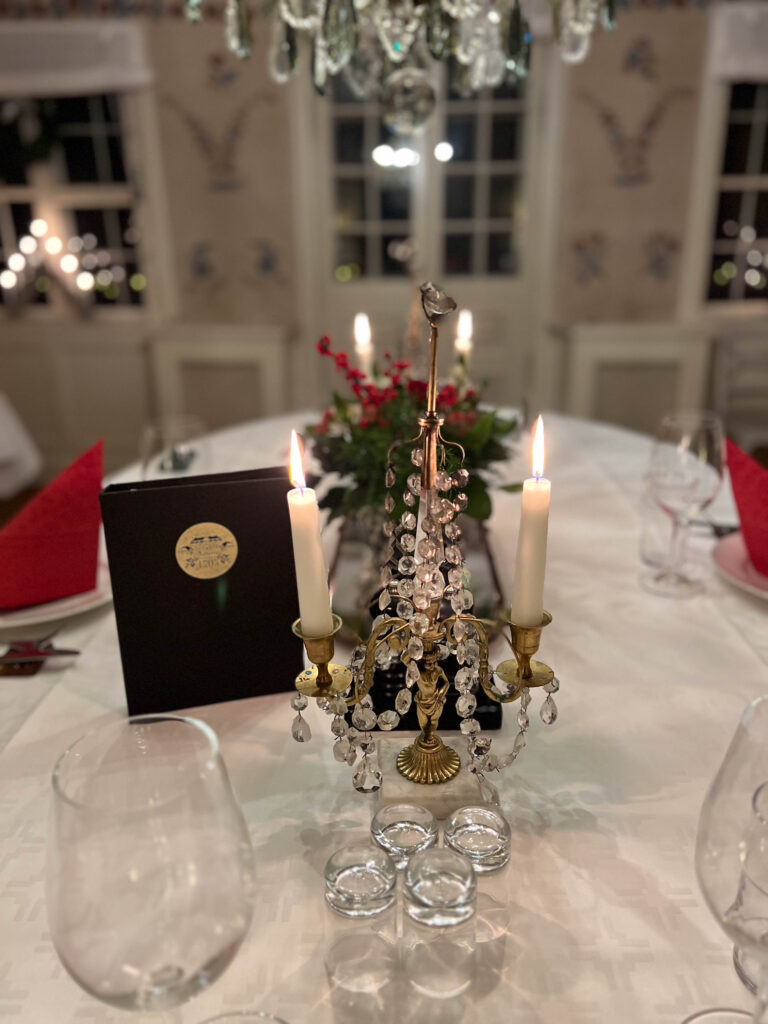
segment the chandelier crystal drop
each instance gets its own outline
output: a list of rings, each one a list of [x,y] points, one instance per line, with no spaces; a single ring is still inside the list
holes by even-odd
[[[552,38],[558,43],[564,62],[577,63],[587,58],[595,27],[614,28],[615,0],[276,0],[266,8],[273,27],[268,66],[273,80],[283,83],[293,77],[305,52],[315,90],[324,95],[332,80],[340,75],[347,89],[360,100],[382,100],[385,123],[402,134],[418,131],[435,107],[435,62],[448,61],[451,90],[465,96],[526,77],[532,37]],[[250,9],[246,0],[227,0],[225,8],[225,32],[228,48],[242,58],[251,54]],[[201,0],[186,0],[185,11],[189,21],[201,20]]]

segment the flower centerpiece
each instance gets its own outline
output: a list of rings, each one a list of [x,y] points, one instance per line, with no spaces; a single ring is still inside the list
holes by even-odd
[[[398,443],[410,439],[425,403],[428,381],[415,377],[408,361],[394,359],[386,351],[381,368],[374,368],[371,378],[351,365],[346,351],[334,351],[330,338],[324,335],[317,344],[318,352],[335,362],[337,372],[347,380],[349,395],[333,394],[333,403],[324,412],[320,421],[307,429],[314,454],[324,474],[337,473],[342,482],[328,490],[319,503],[331,516],[348,518],[365,511],[382,509],[385,491],[385,475],[390,465],[398,478],[408,476],[409,447]],[[464,361],[460,356],[449,381],[442,384],[437,391],[437,412],[445,418],[442,433],[446,441],[461,445],[472,471],[467,489],[467,515],[481,522],[489,518],[492,508],[488,484],[479,472],[510,456],[508,437],[520,426],[518,419],[483,405],[480,391],[468,381]],[[394,519],[406,510],[406,496],[398,496],[389,511]],[[444,467],[450,474],[460,463],[450,444],[447,451],[457,464]],[[520,490],[516,483],[502,489]]]

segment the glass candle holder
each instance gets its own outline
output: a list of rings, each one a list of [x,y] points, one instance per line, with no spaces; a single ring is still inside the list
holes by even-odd
[[[388,805],[380,809],[373,818],[371,826],[371,834],[374,842],[389,854],[399,869],[405,868],[411,855],[436,845],[438,835],[437,823],[432,813],[428,809],[416,804],[403,803]]]
[[[510,854],[511,831],[508,823],[499,812],[486,806],[469,806],[457,809],[447,820],[444,827],[444,841],[446,846],[471,860],[477,872],[484,873],[498,870],[508,862]]]
[[[433,927],[440,927],[458,924],[469,919],[474,914],[476,901],[476,882],[473,864],[466,858],[448,849],[429,849],[413,855],[409,860],[404,875],[404,903],[407,914],[414,920]]]
[[[394,901],[397,872],[392,858],[381,848],[360,842],[342,847],[331,856],[325,867],[326,901],[334,910],[348,917],[371,917],[389,908]]]

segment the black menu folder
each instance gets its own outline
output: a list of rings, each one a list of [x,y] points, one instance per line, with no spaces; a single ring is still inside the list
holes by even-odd
[[[162,712],[289,690],[303,665],[302,647],[291,632],[291,623],[299,616],[291,535],[286,495],[290,487],[286,470],[278,468],[111,485],[102,491],[101,504],[129,714]]]

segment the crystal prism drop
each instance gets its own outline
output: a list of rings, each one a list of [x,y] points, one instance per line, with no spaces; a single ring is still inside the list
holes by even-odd
[[[548,695],[540,710],[540,717],[543,723],[549,725],[554,723],[558,714],[556,705],[551,695]]]
[[[520,731],[516,736],[513,745],[513,754],[518,755],[526,745],[527,741],[526,736],[524,731]]]
[[[377,722],[379,729],[385,731],[389,731],[397,727],[400,719],[398,713],[392,710],[388,710],[381,713],[378,717]]]
[[[414,613],[413,608],[410,603],[404,600],[400,600],[396,606],[396,612],[398,617],[402,619],[409,620],[411,619]]]
[[[499,806],[499,795],[498,791],[494,785],[485,779],[480,779],[479,781],[480,795],[484,802],[492,806]]]
[[[407,479],[407,487],[413,494],[419,496],[421,489],[421,478],[419,474],[413,473]]]
[[[196,23],[202,21],[202,0],[186,0],[184,7],[184,14],[187,20],[192,23]]]
[[[544,684],[543,688],[545,692],[550,693],[554,693],[558,692],[560,686],[559,679],[555,676],[550,682]]]
[[[320,95],[324,95],[328,74],[328,65],[326,52],[325,42],[321,34],[314,35],[312,50],[312,75],[313,85],[316,91]],[[388,494],[385,500],[385,507],[389,513],[394,506],[394,499]],[[391,501],[391,508],[388,506]]]
[[[517,717],[517,723],[520,730],[524,731],[528,729],[529,725],[529,717],[526,711],[520,710]]]
[[[444,532],[446,539],[450,541],[455,542],[459,540],[461,536],[461,530],[454,521],[445,525]]]
[[[374,9],[373,20],[376,26],[381,44],[388,59],[393,63],[401,63],[408,55],[419,27],[419,17],[415,10],[412,0],[388,0],[390,1],[379,5]]]
[[[416,516],[413,512],[407,511],[401,516],[401,523],[403,528],[410,531],[415,530],[417,525],[417,520]]]
[[[291,707],[297,711],[303,711],[308,705],[308,698],[304,695],[300,693],[296,693],[291,700]]]
[[[353,787],[360,792],[367,793],[376,791],[380,788],[382,780],[382,776],[375,758],[369,755],[365,755],[361,760],[353,775]]]
[[[468,736],[472,736],[480,731],[480,725],[475,718],[464,719],[460,724],[460,729],[463,734]]]
[[[335,717],[331,724],[331,731],[334,736],[339,737],[345,736],[348,730],[348,727],[343,717]]]
[[[385,611],[391,603],[392,597],[388,591],[389,590],[382,590],[378,600],[378,606],[381,611]]]
[[[424,655],[424,648],[422,640],[418,637],[414,636],[410,640],[408,644],[408,653],[413,660],[419,660]]]
[[[294,28],[277,17],[273,22],[271,43],[269,57],[269,70],[271,78],[277,83],[282,84],[287,83],[295,71],[296,63],[296,36]]]
[[[394,510],[395,506],[395,499],[391,494],[387,494],[384,503],[385,509],[389,514]]]
[[[301,743],[308,742],[311,738],[311,732],[308,724],[303,718],[300,711],[292,722],[291,733],[294,740]]]
[[[398,544],[405,553],[412,554],[416,546],[415,538],[412,533],[403,533],[399,539]]]
[[[376,714],[372,709],[358,705],[354,710],[352,717],[352,721],[354,725],[358,730],[365,731],[372,729],[376,726],[377,718]]]
[[[435,60],[442,60],[447,58],[450,53],[451,25],[450,17],[443,9],[439,0],[430,0],[426,15],[426,39],[429,52]]]
[[[411,450],[411,461],[416,467],[421,467],[423,463],[424,454],[423,449],[419,448]]]
[[[416,497],[408,489],[403,494],[403,500],[406,506],[410,507],[414,507],[416,503]]]
[[[414,585],[412,580],[407,578],[399,580],[397,587],[399,596],[406,598],[412,597],[414,590]]]
[[[429,619],[424,613],[420,612],[413,616],[412,620],[412,628],[415,633],[421,635],[425,634],[429,627]]]
[[[436,105],[436,93],[428,73],[417,68],[405,67],[391,73],[384,84],[381,100],[383,110],[382,120],[391,130],[404,135],[410,135],[420,130],[432,114]]]
[[[412,695],[409,689],[405,688],[399,691],[395,700],[395,709],[400,716],[405,715],[410,709],[412,702]]]
[[[419,682],[420,674],[418,665],[412,661],[408,666],[406,673],[406,682],[409,687]]]
[[[323,34],[326,46],[326,56],[329,74],[335,75],[348,63],[354,51],[357,37],[356,18],[353,0],[327,0],[323,22]]]
[[[349,742],[345,738],[340,738],[333,744],[333,757],[339,762],[346,762],[346,761],[351,749]]]
[[[463,694],[456,700],[456,711],[461,717],[465,718],[473,714],[476,709],[477,701],[473,694]]]
[[[521,706],[525,711],[530,704],[532,699],[529,688],[525,687],[522,692],[521,699]]]
[[[489,752],[491,745],[491,739],[481,735],[477,735],[469,741],[469,751],[473,757],[478,758],[485,756]]]
[[[396,478],[394,470],[391,464],[387,468],[385,475],[385,485],[388,489],[392,487],[396,481]]]
[[[412,575],[416,566],[415,560],[410,555],[401,557],[398,563],[398,568],[401,573],[405,575]]]
[[[241,58],[247,58],[251,51],[250,12],[245,0],[226,0],[225,13],[225,35],[229,50]]]
[[[320,24],[322,5],[315,0],[279,0],[279,12],[281,19],[294,29],[315,31]]]
[[[460,548],[455,545],[447,545],[445,551],[445,557],[448,562],[458,565],[462,560],[462,553]]]

